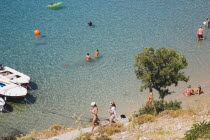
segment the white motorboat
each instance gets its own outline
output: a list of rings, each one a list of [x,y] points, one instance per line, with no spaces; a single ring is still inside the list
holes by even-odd
[[[22,85],[23,86],[27,87],[30,81],[30,77],[24,74],[13,69],[6,66],[4,67],[2,67],[1,63],[0,65],[0,78],[3,77],[5,77],[9,79],[10,81],[10,82]]]
[[[27,94],[27,89],[17,84],[15,84],[11,82],[10,81],[10,80],[4,77],[0,77],[0,96],[11,98],[24,98]]]
[[[1,113],[4,109],[5,102],[4,99],[0,97],[0,111]]]

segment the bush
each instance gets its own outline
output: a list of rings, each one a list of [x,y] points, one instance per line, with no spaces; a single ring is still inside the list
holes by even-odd
[[[165,108],[164,103],[164,101],[162,100],[158,101],[154,101],[154,106],[153,104],[155,111],[155,113],[158,114],[163,111],[164,111],[164,106]]]
[[[148,114],[154,114],[155,112],[154,106],[148,104],[147,103],[145,107],[144,105],[144,107],[139,109],[139,115]]]
[[[166,102],[166,101],[161,100],[159,101],[154,101],[154,104],[152,105],[148,105],[148,104],[142,108],[140,108],[139,113],[139,115],[148,114],[157,115],[161,112],[165,110],[176,110],[181,109],[181,102],[175,101]]]
[[[210,121],[208,122],[203,121],[203,122],[198,123],[193,125],[193,127],[185,133],[185,135],[184,140],[191,140],[206,139],[204,140],[210,139]]]
[[[172,101],[166,102],[164,104],[164,110],[176,110],[181,109],[181,103],[183,102],[179,102],[175,100],[176,101]]]
[[[157,121],[156,120],[155,116],[148,114],[143,114],[145,115],[141,115],[136,118],[136,123],[137,123],[140,125],[144,123],[151,122]]]

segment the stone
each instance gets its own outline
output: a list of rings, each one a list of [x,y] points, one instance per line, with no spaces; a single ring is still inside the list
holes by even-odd
[[[144,137],[140,137],[139,140],[150,140],[148,138]]]

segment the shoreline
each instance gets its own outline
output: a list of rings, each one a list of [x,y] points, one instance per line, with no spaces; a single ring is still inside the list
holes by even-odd
[[[174,123],[174,128],[171,129],[171,131],[165,131],[165,129],[161,130],[161,131],[169,133],[167,134],[163,134],[163,137],[159,136],[158,139],[165,139],[168,134],[172,135],[171,137],[175,138],[184,136],[185,131],[189,130],[194,122],[198,122],[195,120],[209,120],[210,122],[210,102],[208,102],[210,98],[210,94],[206,92],[205,94],[198,96],[200,95],[193,95],[188,97],[183,95],[178,96],[174,95],[172,95],[169,97],[167,97],[166,101],[174,100],[178,101],[182,101],[182,104],[181,104],[183,112],[187,112],[190,110],[196,112],[197,116],[196,115],[190,116],[194,119],[192,121],[188,118],[182,116],[181,118],[171,118],[167,115],[163,116],[158,116],[156,117],[158,121],[159,122],[145,123],[141,125],[140,125],[138,129],[142,129],[146,133],[144,135],[147,137],[154,137],[149,134],[150,133],[156,132],[157,127],[155,126],[161,126],[161,124],[164,124],[164,126],[170,125]],[[74,130],[60,135],[48,138],[45,140],[73,140],[78,137],[82,134],[91,132],[91,127],[87,127],[85,128],[81,128],[81,131],[77,129]],[[127,130],[120,133],[115,134],[110,136],[113,140],[118,140],[119,138],[120,137],[126,139],[132,138],[132,139],[138,135],[138,134],[137,130],[133,130],[129,131]],[[122,114],[119,114],[117,118],[116,117],[116,122],[124,124],[125,127],[129,126],[128,116],[136,112],[130,113],[126,112],[125,115],[126,115],[126,119],[121,119],[119,116]],[[103,126],[104,126],[110,123],[107,121],[102,121],[99,123]],[[150,130],[149,130],[145,128],[150,127]],[[94,129],[97,130],[98,126]],[[97,138],[96,134],[93,135]],[[210,89],[209,89],[205,91],[210,91]],[[175,134],[173,133],[178,132]],[[178,127],[178,129],[175,128]],[[173,121],[176,120],[175,122]],[[187,122],[188,124],[185,123]]]

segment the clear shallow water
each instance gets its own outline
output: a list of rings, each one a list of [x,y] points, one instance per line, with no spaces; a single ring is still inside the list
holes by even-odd
[[[26,132],[35,128],[38,130],[46,128],[55,123],[64,124],[68,126],[73,124],[71,117],[75,111],[83,116],[82,120],[87,121],[91,116],[89,112],[90,102],[96,101],[100,110],[99,115],[102,119],[108,117],[107,110],[111,101],[116,101],[119,114],[135,110],[145,102],[146,94],[138,91],[139,87],[139,83],[136,79],[133,66],[134,60],[134,55],[140,53],[143,47],[154,46],[158,47],[165,46],[176,49],[187,57],[189,62],[189,66],[186,72],[192,79],[188,82],[193,86],[200,84],[207,87],[209,83],[209,67],[210,40],[207,28],[206,31],[206,39],[201,42],[197,42],[196,37],[196,31],[208,15],[210,2],[206,0],[197,1],[181,0],[176,1],[158,0],[144,1],[146,0],[127,0],[91,1],[79,0],[63,1],[63,8],[52,10],[46,7],[50,2],[46,0],[26,1],[28,0],[8,0],[6,1],[1,1],[0,16],[0,51],[1,53],[0,62],[8,66],[18,70],[30,76],[33,82],[37,84],[37,89],[30,92],[31,97],[35,102],[30,105],[15,103],[9,103],[13,108],[12,113],[0,114],[0,134],[2,135],[15,129]],[[83,59],[88,51],[92,55],[97,48],[100,52],[100,58],[87,62]],[[33,31],[38,28],[42,33],[42,37],[38,39],[34,38]],[[91,20],[96,28],[89,28],[86,23]],[[186,85],[182,84],[174,90],[180,91]]]

